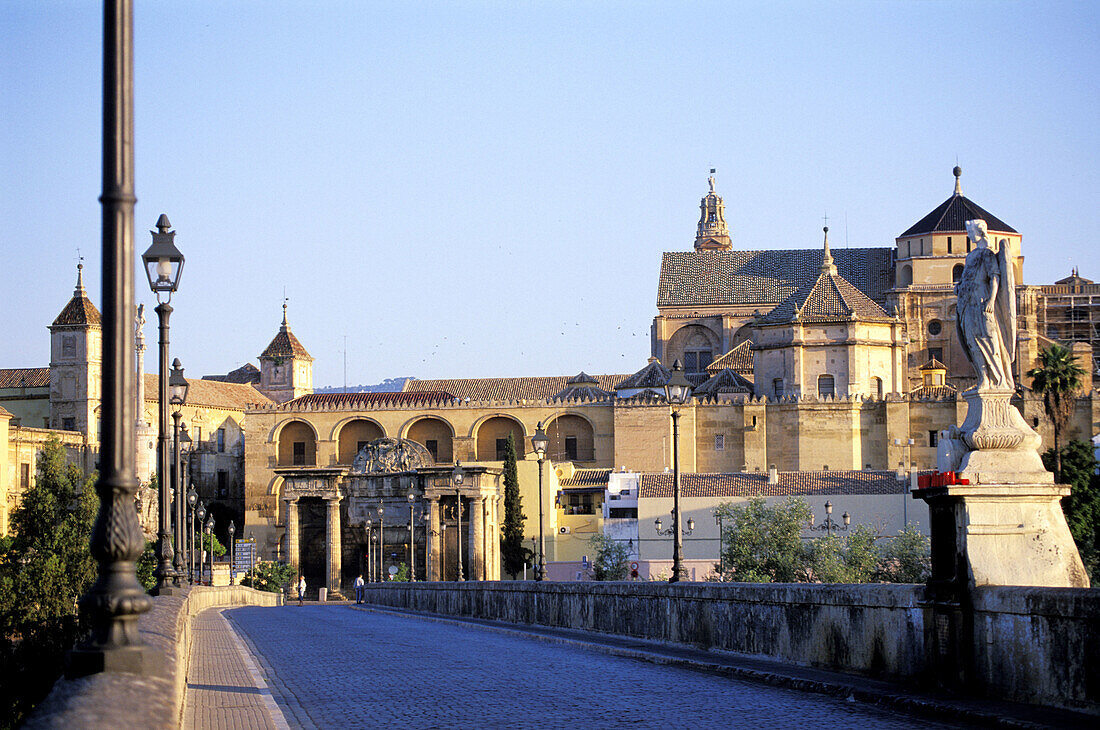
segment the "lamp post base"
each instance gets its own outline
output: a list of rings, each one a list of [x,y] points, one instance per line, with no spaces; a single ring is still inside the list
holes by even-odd
[[[73,679],[100,673],[122,673],[156,677],[165,676],[167,668],[164,656],[152,647],[143,645],[106,649],[91,647],[77,647],[70,651],[66,658],[65,677]]]

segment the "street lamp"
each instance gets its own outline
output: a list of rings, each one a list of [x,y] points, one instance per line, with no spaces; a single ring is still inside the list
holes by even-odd
[[[173,544],[174,542],[173,584],[179,587],[183,568],[183,512],[181,461],[181,445],[180,426],[182,415],[182,407],[186,400],[189,384],[184,376],[180,361],[177,357],[172,364],[168,382],[172,409],[173,429],[173,443],[172,502],[174,517]]]
[[[177,290],[185,258],[174,245],[175,232],[169,230],[171,225],[166,215],[162,213],[157,222],[157,232],[152,232],[153,243],[142,256],[151,289],[157,298],[158,304],[155,310],[159,320],[159,422],[157,470],[160,514],[158,538],[158,564],[153,574],[157,577],[156,595],[168,595],[173,592],[169,582],[173,574],[169,524],[170,506],[169,502],[168,423],[169,388],[168,378],[169,334],[169,319],[172,309],[169,303],[173,292]]]
[[[667,528],[663,528],[663,522],[660,517],[656,518],[654,522],[657,534],[663,536],[669,536],[675,534],[675,511],[673,511],[674,519],[674,525]],[[692,534],[695,524],[693,519],[689,518],[687,521],[687,528],[680,533],[685,536]]]
[[[190,468],[191,446],[192,442],[186,422],[181,420],[179,426],[179,440],[180,460],[186,455],[186,460],[181,463],[178,459],[176,469],[177,474],[175,491],[177,527],[176,532],[176,560],[174,567],[182,580],[185,573],[184,562],[188,560],[187,556],[190,539],[188,532],[187,514],[188,506],[186,502],[187,496],[183,490],[190,482]]]
[[[827,501],[825,504],[825,519],[821,525],[813,525],[814,520],[811,514],[811,524],[809,529],[815,531],[826,531],[830,537],[837,531],[846,531],[850,525],[851,519],[849,513],[845,512],[842,516],[843,526],[833,520],[831,516],[833,509],[831,502]]]
[[[384,507],[381,498],[376,511],[379,519],[378,535],[379,537],[378,563],[378,578],[379,582],[384,581],[384,551],[385,547],[384,542]]]
[[[256,557],[256,542],[255,540],[254,531],[250,530],[248,534],[248,540],[250,545],[249,562],[249,574],[254,570]]]
[[[208,552],[209,556],[210,576],[210,581],[209,585],[213,586],[213,565],[214,561],[213,544],[213,535],[212,535],[215,523],[214,516],[209,513],[208,519],[205,525],[206,541],[210,548]]]
[[[896,447],[905,447],[905,451],[906,457],[904,463],[899,464],[897,475],[898,480],[902,482],[903,516],[903,528],[908,525],[907,518],[907,501],[909,490],[912,471],[911,450],[915,443],[914,439],[909,438],[905,440],[901,439],[894,439],[893,442]]]
[[[724,552],[723,537],[724,531],[723,518],[724,516],[722,510],[716,510],[714,514],[716,523],[718,527],[718,540],[719,544],[718,548],[719,564],[718,562],[719,572],[719,579],[724,581]]]
[[[673,431],[673,496],[674,500],[673,515],[673,567],[669,582],[678,582],[685,574],[682,558],[682,539],[680,501],[680,480],[678,450],[680,408],[691,398],[693,387],[684,375],[680,361],[676,360],[673,365],[670,377],[665,386],[665,396],[670,405]]]
[[[197,581],[200,586],[203,582],[202,575],[204,567],[205,551],[208,543],[202,536],[202,532],[204,528],[204,522],[207,516],[207,511],[204,502],[200,500],[195,514],[198,519],[195,529],[195,533],[199,535],[200,546],[198,553],[198,559]]]
[[[410,508],[409,525],[410,538],[409,549],[409,582],[415,582],[415,503],[415,494],[410,491],[407,496]]]
[[[190,511],[190,519],[187,530],[187,538],[186,543],[188,547],[188,567],[189,583],[193,586],[195,582],[194,567],[194,536],[196,520],[196,516],[195,511],[198,504],[198,494],[192,485],[187,494],[187,501]]]
[[[373,582],[374,578],[374,574],[372,556],[372,542],[371,538],[372,520],[367,518],[364,523],[364,531],[366,540],[367,552],[366,556],[367,572],[367,582]]]
[[[228,527],[228,531],[230,546],[230,563],[231,579],[230,584],[233,585],[235,581],[235,535],[236,529],[234,521],[232,519]]]
[[[457,544],[457,582],[463,582],[462,542],[461,495],[460,491],[464,480],[464,471],[460,464],[457,460],[454,469],[452,472],[452,482],[455,486],[456,494]]]
[[[543,423],[539,422],[531,439],[533,448],[536,453],[538,461],[538,492],[539,514],[539,537],[537,563],[535,570],[535,581],[543,581],[545,577],[545,545],[544,522],[543,491],[543,464],[549,443],[549,439],[543,428]]]

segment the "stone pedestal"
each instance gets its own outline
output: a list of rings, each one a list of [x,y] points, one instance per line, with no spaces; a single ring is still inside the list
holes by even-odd
[[[1038,450],[1041,445],[1041,438],[1024,420],[1018,409],[1010,402],[1014,391],[989,391],[981,392],[970,390],[961,394],[967,404],[967,413],[963,425],[953,437],[963,442],[957,450],[958,462],[952,470],[941,467],[941,471],[953,470],[973,484],[1053,484],[1053,476],[1043,465]]]
[[[1060,499],[1070,493],[1069,487],[1050,483],[1028,484],[982,484],[954,485],[915,490],[913,496],[929,503],[932,549],[932,585],[953,586],[956,593],[976,586],[1001,585],[1060,587],[1089,587],[1089,581],[1061,508]]]

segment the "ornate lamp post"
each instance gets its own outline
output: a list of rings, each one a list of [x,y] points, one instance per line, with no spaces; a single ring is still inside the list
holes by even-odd
[[[186,400],[188,385],[180,362],[177,357],[172,364],[168,384],[172,409],[173,429],[172,441],[173,445],[172,498],[174,528],[173,533],[174,552],[173,569],[173,585],[180,586],[183,569],[183,504],[182,491],[180,422],[182,417],[181,409]]]
[[[656,533],[661,536],[668,536],[676,534],[676,528],[675,511],[673,511],[674,518],[673,525],[668,528],[663,528],[663,523],[660,517],[656,518],[654,522]],[[692,534],[695,524],[693,519],[689,518],[687,521],[686,529],[681,531],[679,535],[687,536]],[[669,581],[672,582],[671,576]]]
[[[374,573],[372,557],[372,542],[371,538],[372,520],[367,518],[364,523],[364,528],[367,550],[366,560],[367,568],[367,582],[373,582],[374,578]]]
[[[543,490],[543,464],[549,443],[549,439],[543,428],[543,424],[539,421],[535,433],[531,439],[533,448],[537,455],[538,461],[538,492],[539,514],[539,527],[537,563],[535,569],[535,581],[543,581],[545,577],[545,546],[544,523]]]
[[[205,529],[206,541],[210,549],[208,549],[210,573],[210,581],[209,585],[213,586],[213,565],[214,561],[213,544],[213,535],[212,535],[215,523],[213,515],[209,514],[208,519],[205,525]]]
[[[168,423],[169,388],[168,378],[169,334],[169,318],[173,308],[169,304],[172,295],[177,289],[185,258],[174,245],[175,232],[169,230],[171,225],[165,214],[161,214],[157,222],[157,231],[152,233],[154,242],[142,256],[150,287],[157,298],[158,304],[155,310],[159,319],[159,391],[158,458],[157,469],[160,514],[157,552],[159,561],[154,573],[157,578],[156,595],[167,595],[173,593],[170,584],[173,573],[169,520],[171,509],[169,502]]]
[[[181,420],[179,426],[179,440],[180,458],[186,457],[181,464],[178,459],[176,463],[176,523],[176,560],[174,568],[182,580],[189,567],[189,562],[186,566],[190,538],[187,531],[188,527],[187,514],[189,506],[186,502],[187,494],[183,491],[190,482],[190,451],[192,442],[186,422]]]
[[[196,516],[195,512],[198,504],[198,494],[192,485],[187,494],[187,502],[190,512],[190,518],[186,532],[187,534],[186,541],[188,556],[188,572],[189,582],[192,586],[196,582],[194,572],[194,536],[196,521]]]
[[[719,543],[718,550],[719,564],[718,562],[720,580],[724,574],[724,551],[723,538],[724,534],[723,515],[721,511],[715,510],[715,521],[718,527],[718,541]]]
[[[684,375],[680,360],[675,360],[669,380],[665,385],[666,398],[670,404],[673,432],[673,477],[674,483],[673,532],[673,570],[669,582],[679,582],[685,575],[682,558],[682,540],[680,498],[680,480],[678,450],[680,407],[687,403],[691,396],[693,387]]]
[[[207,512],[204,503],[200,499],[195,515],[199,521],[194,526],[194,532],[199,535],[200,543],[198,554],[197,584],[203,585],[202,575],[204,567],[205,555],[205,551],[207,543],[202,536],[202,532],[204,528],[204,522],[207,516]]]
[[[230,546],[230,559],[231,581],[231,586],[235,581],[235,535],[236,529],[234,521],[232,519],[228,527],[228,531]]]
[[[464,471],[460,464],[457,460],[452,475],[452,482],[455,486],[456,494],[457,543],[457,577],[456,579],[459,583],[464,581],[463,573],[462,550],[462,524],[461,489],[464,479]]]
[[[250,530],[248,534],[248,539],[250,544],[249,565],[249,573],[251,574],[255,567],[255,564],[257,553],[254,531]]]
[[[846,531],[850,525],[851,519],[848,512],[843,513],[842,517],[843,525],[834,521],[831,516],[833,509],[831,502],[827,501],[825,504],[825,519],[821,525],[813,525],[814,520],[811,514],[811,521],[810,530],[819,531],[825,531],[831,537],[835,531]]]
[[[410,507],[409,524],[410,541],[409,546],[409,582],[415,582],[416,578],[415,563],[415,494],[409,491],[407,498]]]
[[[379,539],[378,560],[378,578],[379,582],[384,581],[384,552],[385,548],[384,541],[384,507],[381,498],[376,511],[379,519],[378,535]]]

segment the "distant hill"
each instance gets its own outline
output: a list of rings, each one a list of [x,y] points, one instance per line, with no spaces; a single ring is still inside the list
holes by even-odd
[[[415,378],[406,375],[405,377],[389,378],[380,383],[372,385],[349,385],[346,389],[341,386],[334,386],[315,388],[314,393],[337,393],[344,392],[355,393],[378,392],[401,392],[406,382]]]

